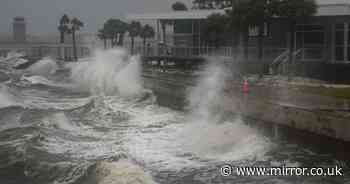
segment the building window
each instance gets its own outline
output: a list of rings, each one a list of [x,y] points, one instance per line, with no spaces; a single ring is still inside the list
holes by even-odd
[[[350,23],[343,23],[341,24],[336,24],[335,29],[335,57],[336,61],[341,62],[345,62],[350,61]]]
[[[192,34],[192,21],[190,20],[175,20],[174,29],[174,33],[181,34]]]
[[[259,27],[257,26],[252,26],[250,27],[249,28],[249,37],[255,37],[259,36]],[[269,25],[268,23],[264,23],[264,30],[263,35],[264,37],[268,37],[270,34]]]
[[[302,50],[301,55],[302,53],[302,60],[322,60],[323,58],[323,51],[325,43],[325,35],[324,26],[320,25],[315,25],[309,24],[311,25],[297,25],[296,30],[296,45],[297,49],[301,49]]]
[[[338,31],[337,29],[336,34],[336,45],[339,46],[343,46],[345,41],[344,38],[344,31]]]
[[[344,48],[342,47],[337,46],[336,48],[335,55],[335,59],[338,61],[343,61],[344,59]]]
[[[318,46],[323,46],[324,42],[324,27],[320,25],[298,25],[297,28],[297,36],[300,38],[296,38],[299,40],[300,39],[302,40],[302,44],[305,46],[311,45]],[[300,37],[300,36],[302,37],[301,39]]]
[[[316,46],[322,46],[324,43],[324,32],[304,32],[304,45],[309,46],[315,45]]]

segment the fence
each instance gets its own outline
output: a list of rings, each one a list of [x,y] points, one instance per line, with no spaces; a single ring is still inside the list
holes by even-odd
[[[225,57],[229,58],[236,57],[240,57],[239,54],[242,49],[234,49],[231,47],[218,47],[220,48],[212,47],[168,47],[162,46],[150,47],[152,46],[147,47],[137,46],[134,50],[133,54],[139,54],[143,56],[163,56],[186,57],[217,57],[215,56],[221,57]],[[270,62],[277,57],[282,53],[288,49],[285,48],[264,48],[263,53],[262,60],[266,62]],[[251,61],[255,61],[259,60],[258,55],[258,48],[254,47],[248,47],[248,57],[247,59]]]
[[[0,56],[5,57],[6,57],[9,52],[15,52],[22,53],[27,56],[32,57],[42,57],[49,56],[55,58],[63,59],[68,60],[73,58],[73,47],[70,45],[48,44],[44,45],[32,44],[22,44],[18,45],[10,44],[4,44],[0,45]],[[86,57],[90,55],[90,49],[86,46],[77,46],[77,55],[79,58]]]
[[[171,46],[173,47],[159,46],[150,46],[146,47],[140,46],[136,46],[134,50],[134,54],[139,54],[143,56],[163,56],[186,57],[202,57],[209,56],[232,57],[240,57],[243,50],[243,48],[238,49],[234,49],[231,47],[218,47],[220,48],[212,47],[179,47]],[[300,51],[296,57],[297,61],[326,61],[326,55],[325,48],[316,47],[314,48],[306,48],[296,49]],[[263,49],[262,61],[270,63],[274,60],[284,52],[288,50],[287,48],[269,47]],[[248,47],[248,61],[255,61],[259,60],[258,54],[259,52],[257,47]]]

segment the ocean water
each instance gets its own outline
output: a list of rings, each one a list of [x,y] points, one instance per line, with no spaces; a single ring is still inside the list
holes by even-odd
[[[283,140],[277,140],[263,134],[256,128],[247,124],[245,119],[238,117],[228,117],[216,107],[222,102],[221,95],[223,87],[222,79],[226,77],[226,70],[216,65],[208,65],[201,73],[196,87],[188,93],[189,103],[189,112],[178,111],[157,105],[157,98],[152,91],[143,87],[140,62],[138,56],[130,56],[125,50],[115,49],[116,50],[97,51],[89,61],[76,63],[60,63],[49,58],[45,58],[26,70],[12,70],[17,56],[0,61],[1,70],[11,78],[0,83],[0,184],[22,183],[31,184],[142,184],[154,183],[165,184],[193,183],[198,184],[215,183],[279,183],[283,184],[296,183],[350,183],[349,177],[285,177],[281,176],[269,177],[243,177],[237,176],[223,177],[220,172],[220,167],[228,163],[238,166],[263,166],[268,167],[285,165],[291,167],[332,167],[337,165],[347,169],[347,160],[339,160],[331,154],[320,153],[309,147]]]

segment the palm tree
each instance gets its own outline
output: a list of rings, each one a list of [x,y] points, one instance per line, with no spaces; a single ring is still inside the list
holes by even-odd
[[[131,54],[135,53],[134,52],[134,43],[135,37],[139,36],[141,31],[141,26],[140,22],[134,21],[132,21],[129,25],[128,29],[129,35],[131,39]]]
[[[70,23],[70,19],[69,18],[65,13],[61,18],[59,22],[58,31],[59,29],[60,35],[60,42],[62,45],[65,41],[65,34],[68,33],[69,29],[68,24]]]
[[[115,30],[118,36],[118,40],[117,45],[119,46],[123,46],[124,44],[124,36],[125,34],[128,30],[129,29],[128,24],[120,20],[118,20],[117,24],[115,26]]]
[[[143,40],[143,51],[145,55],[146,43],[147,39],[150,38],[154,38],[155,34],[155,32],[153,28],[154,27],[149,26],[151,25],[146,24],[146,25],[142,27],[140,34],[140,36]]]
[[[97,35],[100,40],[103,40],[104,44],[104,49],[108,48],[107,47],[107,37],[108,39],[107,34],[105,29],[101,29],[99,30]]]
[[[172,9],[175,11],[187,11],[188,10],[187,6],[183,3],[178,1],[179,2],[175,2],[172,6]]]
[[[217,49],[221,43],[225,41],[225,34],[228,30],[228,17],[227,15],[217,14],[212,14],[207,18],[205,23],[202,29],[202,32],[203,40],[209,43],[214,45]]]
[[[123,46],[123,44],[124,36],[128,29],[128,24],[118,19],[110,19],[105,22],[103,29],[104,30],[108,40],[109,38],[111,42],[111,46],[114,47],[115,45],[122,46]]]
[[[71,26],[70,31],[72,35],[73,47],[73,53],[75,61],[79,60],[78,59],[77,55],[76,40],[76,31],[78,31],[84,26],[83,22],[78,19],[79,18],[75,18],[71,20]]]
[[[294,46],[295,34],[294,36],[296,21],[297,23],[297,19],[302,18],[306,18],[315,14],[317,10],[317,5],[315,1],[316,0],[273,0],[271,4],[272,9],[274,10],[279,17],[284,18],[289,22],[289,32],[290,36],[289,53],[289,62],[292,63],[294,62]]]

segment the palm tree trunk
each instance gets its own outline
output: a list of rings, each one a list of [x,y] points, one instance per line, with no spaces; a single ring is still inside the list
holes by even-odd
[[[215,33],[215,37],[214,44],[215,49],[218,49],[219,47],[219,40],[220,42],[218,33]]]
[[[163,40],[164,45],[166,45],[166,23],[164,22],[163,21],[162,26]]]
[[[134,37],[131,37],[131,55],[135,54],[134,53]]]
[[[106,51],[107,47],[107,39],[105,38],[103,39],[104,43],[104,48]]]
[[[116,44],[117,40],[116,36],[112,36],[111,41],[111,46],[113,49]]]
[[[73,52],[74,60],[77,61],[78,61],[77,52],[76,43],[76,39],[75,30],[73,30],[72,33],[73,47]]]
[[[60,33],[60,43],[63,44],[64,42],[64,32],[62,30]]]
[[[263,60],[263,45],[264,43],[263,44],[264,39],[263,41],[264,37],[264,23],[262,23],[259,27],[258,45],[258,58],[261,63]]]
[[[118,47],[119,46],[121,46],[121,48],[124,44],[124,34],[120,34],[119,39]]]
[[[143,40],[143,55],[146,55],[146,37],[144,37]]]

